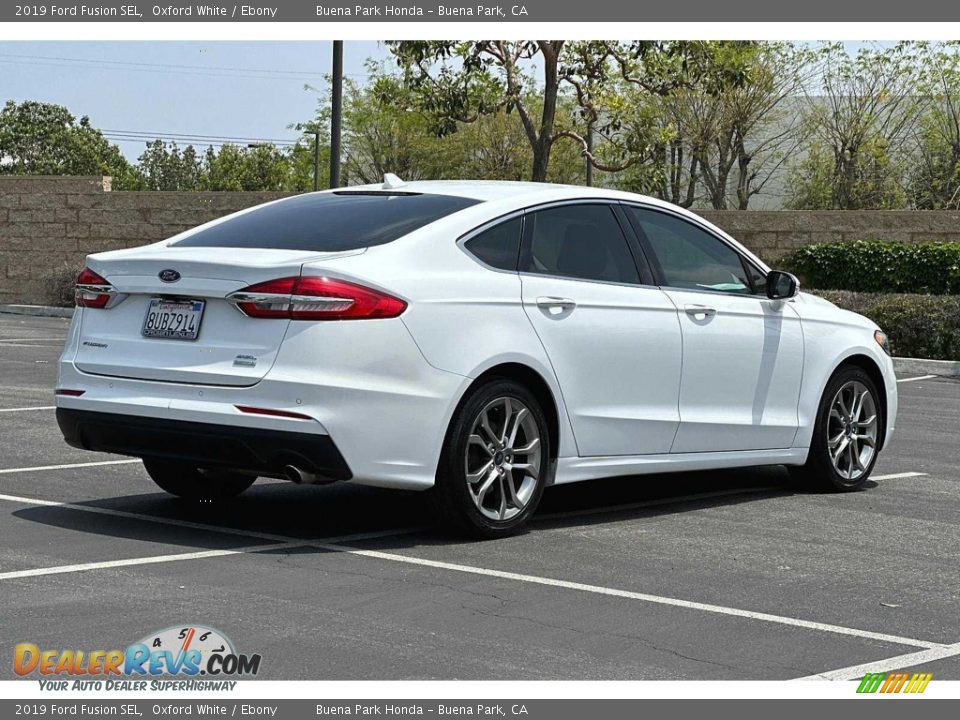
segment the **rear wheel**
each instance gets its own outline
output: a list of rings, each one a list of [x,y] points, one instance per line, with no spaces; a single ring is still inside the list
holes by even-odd
[[[860,489],[867,481],[874,467],[883,430],[883,420],[880,408],[878,389],[868,374],[858,366],[847,366],[837,371],[829,382],[821,400],[809,454],[806,465],[791,469],[791,474],[806,485],[815,489],[831,491],[848,491]]]
[[[159,487],[170,494],[186,499],[204,501],[230,498],[239,495],[255,482],[257,477],[224,470],[202,469],[183,462],[145,458],[143,462],[148,474]]]
[[[522,385],[511,380],[495,379],[477,388],[461,403],[452,420],[439,465],[433,496],[439,520],[445,525],[470,536],[488,538],[502,537],[515,532],[528,521],[539,503],[551,467],[550,440],[545,416],[535,396]]]

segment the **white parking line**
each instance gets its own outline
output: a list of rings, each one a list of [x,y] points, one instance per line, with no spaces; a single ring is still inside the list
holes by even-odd
[[[159,523],[264,539],[275,539],[280,542],[399,563],[577,591],[760,621],[805,629],[922,648],[941,648],[942,644],[923,640],[747,610],[569,581],[425,559],[393,553],[362,549],[343,544],[360,538],[334,538],[315,540],[299,540],[289,537],[165,518],[137,513],[9,495],[0,495],[0,499],[23,504],[67,508]],[[380,536],[391,536],[399,533],[390,531]],[[365,537],[375,537],[377,533],[370,533]]]
[[[849,680],[862,678],[866,673],[891,671],[901,669],[960,655],[960,643],[946,645],[875,661],[798,678],[795,680]]]
[[[105,461],[82,463],[77,463],[43,466],[36,466],[17,468],[10,468],[0,469],[0,474],[7,474],[53,470],[80,468],[91,467],[116,465],[140,463],[141,459],[126,459],[122,460]]]
[[[872,480],[878,480],[880,481],[898,479],[927,476],[927,473],[917,472],[900,472],[902,473],[897,473],[881,475],[873,475],[869,478]]]
[[[917,381],[929,379],[937,377],[936,375],[924,375],[922,376],[900,379],[897,380],[897,383],[901,383]]]
[[[56,409],[55,406],[35,406],[33,407],[7,408],[0,408],[0,413],[21,412],[31,411],[50,410]]]
[[[55,341],[62,342],[64,338],[52,338],[37,337],[33,338],[0,338],[0,344],[9,343],[32,342],[53,342]]]
[[[124,559],[22,570],[4,572],[0,573],[0,580],[23,578],[49,575],[81,572],[93,570],[170,562],[218,557],[253,552],[260,550],[289,548],[301,546],[301,543],[291,543],[284,545],[269,544],[229,549],[222,549]]]

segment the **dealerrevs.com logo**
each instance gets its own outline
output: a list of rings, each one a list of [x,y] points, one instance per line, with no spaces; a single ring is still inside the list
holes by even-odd
[[[203,690],[232,689],[236,683],[223,678],[254,677],[259,672],[262,658],[260,654],[239,654],[232,642],[218,630],[200,625],[170,627],[151,634],[123,649],[97,649],[89,650],[44,648],[30,642],[17,644],[14,651],[14,671],[19,676],[39,675],[43,689],[142,690],[151,689]],[[161,677],[182,678],[178,680],[160,680]]]

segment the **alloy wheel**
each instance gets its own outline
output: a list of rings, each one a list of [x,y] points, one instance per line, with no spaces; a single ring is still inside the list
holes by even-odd
[[[465,459],[465,472],[469,495],[479,512],[489,519],[496,521],[510,520],[522,512],[533,496],[541,475],[541,436],[534,415],[524,403],[514,397],[498,397],[486,404],[473,421],[467,444]]]
[[[877,450],[878,420],[877,403],[868,387],[858,380],[852,380],[841,386],[831,403],[827,436],[828,452],[835,471],[845,480],[855,481],[862,477],[870,467]]]

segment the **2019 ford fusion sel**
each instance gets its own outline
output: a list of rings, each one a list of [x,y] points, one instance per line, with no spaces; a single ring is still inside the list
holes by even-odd
[[[687,211],[648,197],[600,189],[505,182],[402,182],[391,176],[384,184],[294,196],[239,212],[149,246],[91,255],[77,281],[75,314],[59,369],[57,419],[67,441],[76,447],[139,457],[158,486],[180,497],[205,499],[239,494],[259,476],[284,477],[300,483],[343,482],[429,491],[444,520],[478,536],[499,536],[516,530],[532,516],[546,486],[599,477],[779,464],[823,488],[845,491],[862,487],[895,426],[896,383],[885,336],[873,322],[801,292],[792,275],[772,270],[726,233]]]

